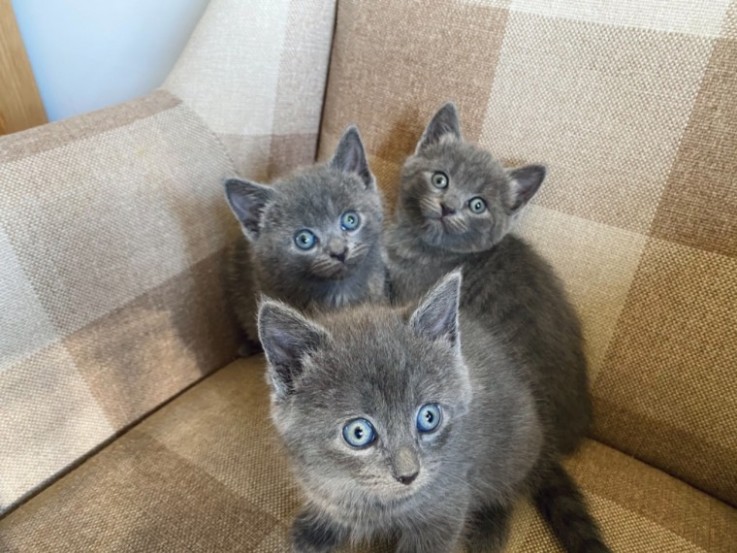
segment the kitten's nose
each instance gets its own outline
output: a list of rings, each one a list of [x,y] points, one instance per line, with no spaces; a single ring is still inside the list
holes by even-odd
[[[330,251],[329,255],[333,258],[341,262],[345,262],[348,250],[347,247],[344,247],[343,250],[338,252],[334,251]]]
[[[346,244],[342,242],[337,241],[333,239],[328,244],[328,253],[332,258],[337,260],[341,262],[345,262],[347,256],[348,248]]]
[[[444,203],[441,203],[441,215],[442,217],[455,214],[456,210],[448,206]]]
[[[419,472],[420,471],[417,471],[411,474],[397,476],[396,479],[401,483],[405,485],[408,485],[412,483],[416,478]]]
[[[412,448],[404,446],[398,449],[391,461],[392,474],[397,481],[405,485],[411,484],[416,478],[420,470],[420,464],[416,453]]]

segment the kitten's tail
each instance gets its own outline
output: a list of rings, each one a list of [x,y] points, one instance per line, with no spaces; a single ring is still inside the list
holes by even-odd
[[[612,553],[601,536],[599,528],[597,523],[588,511],[586,503],[578,487],[557,460],[549,466],[540,480],[539,484],[533,494],[533,499],[538,510],[551,527],[556,537],[567,552],[574,553]]]

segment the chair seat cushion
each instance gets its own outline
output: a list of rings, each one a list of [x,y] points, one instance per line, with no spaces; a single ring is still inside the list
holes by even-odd
[[[269,400],[261,356],[234,362],[182,394],[0,521],[0,552],[157,551],[196,551],[282,553],[289,550],[287,535],[290,520],[302,500],[269,420]],[[733,551],[737,538],[737,511],[691,486],[598,442],[588,440],[567,465],[583,489],[614,551]],[[543,522],[528,503],[521,502],[514,514],[508,552],[556,551],[556,546]]]

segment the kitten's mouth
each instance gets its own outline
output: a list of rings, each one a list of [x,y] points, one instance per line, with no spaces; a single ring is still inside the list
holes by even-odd
[[[316,262],[312,266],[312,270],[313,274],[321,278],[334,280],[338,280],[348,278],[353,274],[363,258],[363,256],[354,254],[342,261],[333,258],[327,259],[322,259]]]
[[[353,267],[346,262],[332,261],[331,262],[314,266],[313,271],[316,275],[326,279],[342,279],[348,277],[352,273]]]
[[[425,226],[428,231],[433,234],[438,234],[459,235],[465,233],[468,229],[466,224],[461,218],[454,216],[447,216],[429,215],[425,217]]]

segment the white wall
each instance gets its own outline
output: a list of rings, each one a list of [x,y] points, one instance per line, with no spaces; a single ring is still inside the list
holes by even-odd
[[[49,120],[61,119],[121,102],[147,93],[160,85],[177,59],[209,0],[13,0],[13,7]]]

